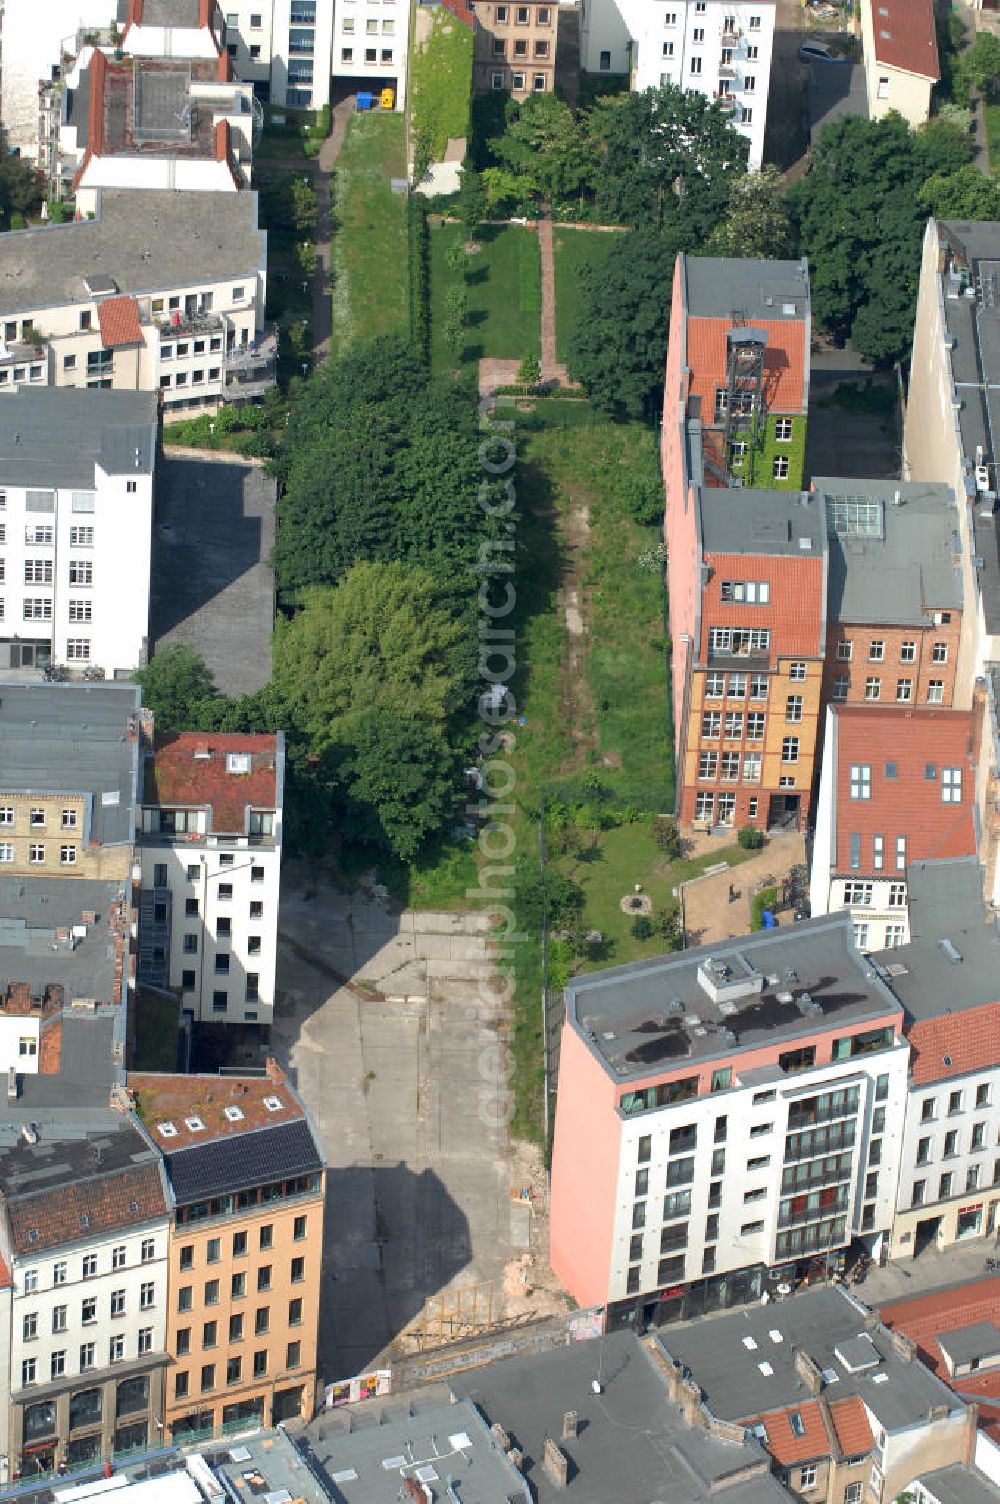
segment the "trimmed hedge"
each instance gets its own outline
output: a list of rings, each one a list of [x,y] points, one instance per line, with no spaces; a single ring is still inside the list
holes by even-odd
[[[418,196],[410,195],[407,206],[407,223],[410,282],[408,286],[410,339],[421,360],[428,365],[430,360],[430,254],[428,221],[425,206]]]

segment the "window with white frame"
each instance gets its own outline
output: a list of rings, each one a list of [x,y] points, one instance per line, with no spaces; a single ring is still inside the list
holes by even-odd
[[[721,733],[721,712],[709,711],[702,714],[701,734],[703,738],[718,738]]]
[[[962,796],[962,772],[961,768],[941,767],[941,801],[947,803],[960,803]]]
[[[944,682],[940,680],[929,680],[928,687],[927,700],[929,704],[939,704],[943,703],[944,691]]]
[[[788,672],[790,680],[798,682],[804,681],[806,677],[806,664],[801,661],[794,661],[789,664]]]
[[[725,686],[725,676],[721,673],[708,673],[705,679],[705,699],[722,699]]]
[[[725,717],[725,739],[740,739],[743,734],[744,717],[742,712],[732,711],[727,711]]]
[[[905,926],[899,922],[894,924],[887,924],[885,928],[885,948],[895,948],[905,944]]]
[[[839,661],[848,661],[852,658],[853,644],[850,640],[840,640],[837,644],[836,656]]]
[[[787,764],[797,763],[799,756],[799,738],[795,736],[784,737],[782,743],[782,754],[781,759],[782,763]]]
[[[896,841],[896,871],[904,871],[906,866],[906,839],[905,835],[899,835]]]
[[[720,775],[723,781],[733,782],[738,781],[740,772],[740,752],[722,752],[720,763]]]
[[[844,902],[846,906],[871,906],[873,899],[873,886],[872,882],[856,881],[844,881]]]
[[[848,697],[850,682],[850,676],[845,674],[836,676],[833,683],[832,698],[836,701],[846,701]]]
[[[853,764],[850,768],[850,799],[855,800],[871,800],[871,765],[863,764]]]
[[[758,783],[761,779],[762,767],[762,756],[757,753],[744,754],[743,763],[743,782]]]
[[[709,792],[698,792],[695,797],[695,819],[703,821],[711,821],[714,813],[714,795]]]
[[[948,656],[948,645],[944,642],[937,641],[932,644],[931,662],[935,664],[943,664],[947,662]]]
[[[881,681],[879,677],[875,676],[870,676],[866,678],[865,691],[865,697],[866,701],[876,701],[880,699],[881,687]]]
[[[900,661],[906,663],[911,663],[915,662],[915,654],[916,645],[915,641],[909,640],[901,642],[900,651]]]
[[[722,580],[721,585],[721,598],[723,602],[730,602],[754,604],[769,604],[770,588],[768,581],[744,581]]]
[[[81,639],[69,638],[66,645],[66,656],[68,661],[86,661],[90,659],[91,653],[91,639]]]
[[[748,740],[763,740],[765,732],[765,715],[761,712],[748,712],[746,722]]]
[[[869,943],[869,925],[865,922],[856,922],[853,926],[855,944],[857,948],[863,950],[867,948]]]
[[[735,818],[735,795],[730,793],[720,793],[718,796],[716,820],[719,825],[733,825]]]
[[[906,703],[912,701],[913,681],[909,678],[901,678],[897,680],[896,693],[896,701],[902,703]]]
[[[789,471],[789,459],[787,455],[779,455],[774,457],[773,464],[773,479],[784,479],[788,477]],[[749,117],[751,112],[744,108],[742,112],[742,118],[741,123],[747,124],[751,122]]]
[[[873,835],[873,867],[875,871],[881,871],[884,866],[884,836],[879,834]]]
[[[780,442],[785,442],[790,441],[793,435],[793,426],[791,418],[778,418],[775,423],[775,439]]]
[[[870,641],[868,655],[869,661],[876,662],[880,662],[884,660],[884,640],[875,639]]]

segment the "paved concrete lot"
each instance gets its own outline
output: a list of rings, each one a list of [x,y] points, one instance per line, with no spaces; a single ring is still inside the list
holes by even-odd
[[[152,559],[151,641],[153,650],[178,643],[190,645],[206,660],[220,690],[233,696],[261,688],[269,680],[274,606],[274,576],[269,562],[274,543],[276,482],[260,468],[229,457],[213,460],[171,456],[168,451],[158,473]]]
[[[899,477],[901,472],[901,445],[894,418],[882,412],[853,412],[824,401],[841,381],[851,382],[851,376],[840,371],[814,373],[811,382],[805,465],[807,482],[813,476],[883,479]]]
[[[496,1018],[478,1014],[477,969],[486,956],[485,918],[480,915],[389,913],[378,902],[344,894],[290,862],[283,877],[278,1001],[272,1039],[275,1052],[295,1080],[320,1130],[331,1167],[326,1230],[324,1299],[320,1325],[320,1366],[324,1379],[350,1376],[368,1366],[422,1312],[426,1300],[449,1286],[491,1285],[494,1314],[501,1304],[504,1265],[514,1256],[506,1131],[499,1132],[479,1115],[484,1098],[498,1085],[492,1047]]]

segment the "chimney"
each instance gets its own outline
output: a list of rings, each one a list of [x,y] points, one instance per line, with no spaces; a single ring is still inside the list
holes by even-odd
[[[562,1433],[562,1439],[576,1439],[578,1434],[578,1415],[576,1411],[566,1411],[563,1418]]]
[[[703,1427],[705,1423],[705,1418],[701,1404],[702,1394],[699,1386],[693,1380],[684,1380],[681,1387],[680,1400],[683,1417],[686,1425],[692,1429]]]
[[[891,1335],[892,1347],[898,1357],[902,1360],[909,1363],[913,1361],[916,1354],[916,1343],[902,1331],[894,1330]]]
[[[548,1478],[555,1487],[562,1488],[566,1487],[568,1482],[568,1457],[551,1437],[545,1437],[543,1452],[543,1468]]]
[[[818,1367],[808,1354],[800,1348],[795,1354],[794,1363],[795,1372],[805,1385],[809,1393],[814,1396],[820,1394],[823,1386],[822,1375]]]
[[[495,1422],[491,1427],[491,1434],[501,1452],[506,1454],[510,1452],[511,1446],[510,1438],[503,1427],[499,1422]]]
[[[524,1456],[522,1449],[513,1445],[507,1453],[507,1458],[511,1465],[519,1472],[523,1470]]]

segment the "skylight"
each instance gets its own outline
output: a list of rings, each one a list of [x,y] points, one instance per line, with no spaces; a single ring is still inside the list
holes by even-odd
[[[167,1139],[172,1138],[178,1135],[178,1130],[175,1124],[171,1121],[165,1121],[157,1124],[157,1129],[161,1136]]]
[[[237,1122],[244,1120],[244,1114],[241,1108],[235,1105],[227,1105],[224,1110],[225,1119],[230,1122]]]
[[[881,539],[884,535],[883,522],[883,506],[881,501],[860,496],[828,495],[826,501],[828,528],[837,536]]]
[[[757,1343],[753,1337],[747,1334],[742,1340],[744,1346],[749,1350],[756,1350],[757,1346]]]
[[[771,1364],[765,1360],[761,1362],[757,1365],[761,1374],[766,1377],[772,1376],[774,1370]]]
[[[185,1126],[191,1133],[196,1133],[204,1130],[205,1125],[200,1116],[193,1115],[185,1118]]]
[[[264,1106],[268,1112],[277,1112],[283,1109],[284,1104],[281,1098],[277,1096],[272,1095],[264,1098]]]

